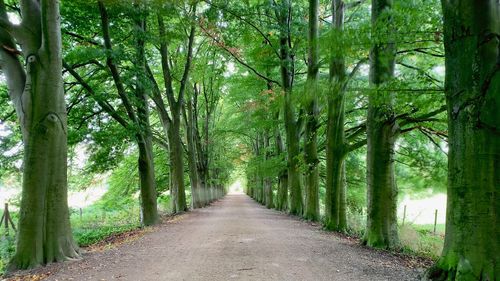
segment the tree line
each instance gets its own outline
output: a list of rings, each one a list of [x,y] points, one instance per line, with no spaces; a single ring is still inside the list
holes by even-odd
[[[247,171],[248,184],[247,194],[268,207],[286,211],[313,221],[320,221],[320,202],[324,201],[322,222],[327,230],[348,231],[346,188],[349,179],[346,173],[346,158],[361,149],[366,158],[366,167],[351,167],[351,174],[366,168],[367,220],[362,242],[371,247],[394,249],[399,247],[397,208],[398,188],[396,182],[395,165],[400,139],[415,138],[416,131],[439,148],[446,147],[448,159],[448,205],[445,244],[441,258],[426,274],[430,280],[493,280],[499,271],[495,250],[498,246],[498,202],[494,199],[498,193],[498,140],[498,125],[500,120],[493,109],[498,103],[500,76],[498,72],[498,37],[500,4],[492,2],[479,4],[473,1],[442,1],[441,7],[435,3],[418,3],[428,7],[440,17],[442,8],[443,21],[431,22],[433,17],[422,13],[430,11],[413,3],[417,10],[412,12],[400,1],[374,0],[366,6],[369,38],[349,33],[361,28],[352,22],[357,12],[346,12],[368,3],[334,0],[328,3],[313,0],[299,4],[284,0],[278,3],[255,5],[257,18],[269,18],[247,24],[263,37],[266,47],[274,48],[276,59],[273,67],[279,70],[280,80],[275,79],[272,70],[266,69],[260,89],[283,96],[282,107],[270,108],[268,98],[258,99],[261,122],[273,120],[284,125],[280,129],[272,130],[275,124],[263,125],[249,137],[254,156]],[[444,60],[446,71],[444,83],[437,78],[428,64],[425,69],[408,63],[420,60],[425,61]],[[368,81],[359,84],[357,73],[364,64],[368,65]],[[407,21],[408,27],[401,27],[403,12],[424,21],[416,22]],[[286,159],[280,169],[269,170],[273,163],[272,157]],[[366,87],[353,98],[348,89],[356,84]],[[401,67],[418,72],[418,76],[406,76]],[[324,180],[324,200],[320,200],[319,184]],[[353,60],[352,47],[364,43]],[[270,37],[269,28],[277,33],[275,42]],[[408,97],[406,91],[427,93]],[[265,12],[270,9],[275,17],[269,17]],[[273,194],[272,183],[276,183],[277,191]],[[350,116],[346,117],[346,107],[350,108]],[[307,22],[296,21],[301,15]],[[283,134],[286,141],[286,150],[283,144]],[[330,10],[321,10],[326,5]],[[252,61],[256,67],[259,61]]]
[[[224,168],[227,163],[215,153],[225,151],[218,140],[211,135],[219,113],[220,99],[218,75],[223,66],[216,63],[206,69],[192,63],[195,57],[201,62],[213,59],[213,53],[207,45],[196,42],[196,3],[148,3],[142,2],[120,3],[109,1],[78,2],[29,1],[4,1],[0,2],[2,44],[1,61],[9,92],[22,133],[23,175],[19,225],[16,252],[11,262],[11,269],[31,268],[38,265],[80,257],[80,252],[72,237],[67,201],[68,143],[71,148],[82,142],[92,147],[90,160],[95,162],[94,172],[114,168],[125,153],[123,147],[133,145],[137,151],[137,169],[139,183],[142,223],[147,226],[157,224],[159,220],[157,197],[160,189],[155,171],[155,147],[165,150],[169,156],[160,163],[168,166],[169,174],[168,188],[172,197],[172,213],[181,213],[188,210],[186,194],[185,167],[188,171],[192,208],[201,208],[226,194],[224,184],[230,174]],[[20,24],[11,22],[12,17],[20,19]],[[180,28],[177,32],[170,32],[173,26]]]
[[[2,120],[9,120],[19,126],[18,139],[23,142],[22,195],[16,253],[11,263],[11,268],[25,268],[80,257],[80,252],[72,237],[67,202],[67,154],[80,142],[91,146],[91,162],[97,172],[112,169],[131,146],[136,150],[141,209],[145,226],[158,223],[157,197],[160,186],[155,167],[160,162],[168,167],[168,182],[174,214],[187,211],[186,189],[189,184],[193,208],[202,207],[227,193],[224,186],[234,161],[228,159],[228,151],[239,145],[233,140],[236,134],[245,147],[237,160],[246,163],[247,194],[267,206],[315,221],[321,220],[328,230],[344,231],[348,229],[348,187],[362,181],[366,188],[366,228],[362,242],[371,247],[392,249],[399,246],[397,218],[398,172],[397,160],[404,156],[417,163],[438,154],[448,161],[448,168],[436,166],[435,170],[447,171],[448,206],[445,244],[441,258],[426,274],[432,280],[494,280],[499,273],[498,260],[498,203],[500,147],[498,106],[500,102],[500,4],[496,1],[408,1],[384,0],[358,1],[206,1],[86,1],[24,0],[18,2],[2,0],[0,4],[0,61],[13,111],[2,106]],[[168,159],[158,159],[154,149],[165,150]],[[440,79],[439,68],[444,62],[444,82]],[[367,158],[362,163],[354,161],[356,154]]]

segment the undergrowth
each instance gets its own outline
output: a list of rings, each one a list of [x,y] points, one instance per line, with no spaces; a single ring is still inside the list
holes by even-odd
[[[107,210],[98,204],[82,209],[80,214],[80,209],[70,209],[70,216],[73,235],[79,246],[84,247],[94,244],[106,239],[111,236],[129,231],[140,227],[139,206],[130,206],[115,210]],[[10,230],[9,235],[5,235],[5,231],[2,227],[0,230],[0,276],[4,275],[8,262],[13,255],[15,250],[15,238],[13,230]]]
[[[436,233],[433,232],[433,225],[425,225],[407,224],[403,226],[399,226],[400,247],[394,251],[409,255],[434,260],[434,261],[438,259],[443,248],[444,242],[444,224],[438,224],[436,228]],[[348,236],[360,239],[363,237],[366,223],[366,217],[359,213],[347,212],[348,225],[349,227],[343,232]]]

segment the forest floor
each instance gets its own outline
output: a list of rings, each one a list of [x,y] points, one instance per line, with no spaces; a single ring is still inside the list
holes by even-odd
[[[131,235],[131,238],[111,247],[98,247],[87,251],[81,260],[49,265],[36,271],[36,278],[26,280],[203,280],[397,280],[417,280],[421,270],[405,258],[383,251],[376,251],[359,245],[357,240],[341,237],[333,233],[323,231],[319,225],[309,223],[299,219],[264,207],[242,194],[230,194],[209,207],[192,211],[139,234]]]

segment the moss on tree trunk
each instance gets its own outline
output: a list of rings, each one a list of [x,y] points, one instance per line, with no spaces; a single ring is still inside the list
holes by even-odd
[[[140,135],[137,142],[139,150],[138,165],[140,184],[140,190],[142,214],[142,222],[146,225],[153,225],[157,223],[159,219],[157,208],[157,204],[156,197],[157,199],[156,183],[154,169],[153,155],[151,138],[143,135]]]
[[[319,0],[309,0],[309,21],[308,44],[308,66],[306,87],[305,91],[306,101],[305,109],[306,115],[306,119],[304,139],[304,159],[306,167],[305,180],[305,203],[304,216],[306,219],[315,221],[319,220],[319,171],[318,167],[319,163],[317,147],[317,134],[319,111],[317,99],[319,68],[318,62],[319,58]]]
[[[398,245],[397,222],[396,212],[397,208],[397,193],[394,176],[394,143],[395,139],[394,130],[395,123],[385,118],[385,112],[383,108],[371,105],[376,101],[369,101],[367,129],[368,146],[367,157],[367,223],[366,232],[364,238],[364,243],[369,246],[383,248],[393,248]],[[379,98],[372,95],[369,100],[379,99]]]
[[[331,92],[328,97],[328,103],[327,124],[326,133],[327,137],[326,150],[326,167],[327,171],[326,175],[325,198],[325,219],[324,224],[326,229],[343,231],[347,227],[345,211],[345,197],[344,162],[347,152],[347,148],[344,130],[345,118],[345,94],[346,72],[344,54],[335,47],[339,46],[343,43],[336,36],[331,51],[330,74]],[[341,0],[332,0],[332,31],[336,34],[342,34],[344,23],[344,9],[345,3]]]
[[[446,74],[445,87],[448,110],[449,142],[448,187],[448,197],[445,242],[441,258],[428,272],[427,278],[434,280],[498,280],[500,276],[500,230],[499,226],[500,206],[499,200],[500,178],[500,3],[496,1],[442,1],[444,17],[444,34],[446,57]]]
[[[391,93],[381,89],[387,81],[393,78],[394,70],[395,44],[391,43],[389,34],[380,34],[381,30],[391,30],[391,18],[389,14],[393,0],[372,0],[372,30],[379,33],[380,40],[375,42],[370,54],[370,84],[375,88],[369,94],[367,122],[367,227],[363,240],[368,246],[384,248],[392,248],[397,246],[399,242],[397,228],[397,189],[394,174],[394,146],[398,130],[393,109],[393,99]]]
[[[344,133],[345,107],[344,105],[345,97],[343,90],[343,75],[336,75],[337,79],[331,82],[333,90],[328,102],[327,142],[326,147],[326,162],[327,170],[325,192],[325,228],[332,230],[345,230],[346,226],[345,210],[345,196],[344,162],[347,150]],[[334,66],[340,66],[338,59]]]

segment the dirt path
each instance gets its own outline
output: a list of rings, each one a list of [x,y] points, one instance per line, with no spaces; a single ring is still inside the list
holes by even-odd
[[[241,194],[232,194],[210,207],[193,211],[187,214],[178,222],[163,225],[134,242],[106,251],[86,254],[83,260],[63,264],[56,274],[50,276],[47,280],[218,280],[389,280],[415,280],[418,272],[403,266],[397,257],[363,248],[300,220],[263,207]]]

